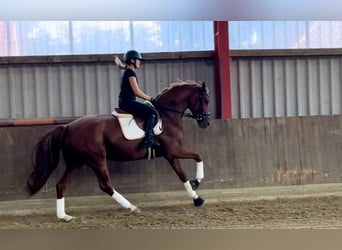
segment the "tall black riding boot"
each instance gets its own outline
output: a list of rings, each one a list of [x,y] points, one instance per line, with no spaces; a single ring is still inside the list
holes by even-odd
[[[154,123],[155,125],[156,117],[153,115],[147,119],[144,124],[145,136],[142,143],[142,146],[147,148],[148,147],[156,148],[160,146],[154,135],[153,129]]]

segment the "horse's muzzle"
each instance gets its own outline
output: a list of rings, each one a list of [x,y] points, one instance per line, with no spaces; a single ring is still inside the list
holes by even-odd
[[[211,114],[209,113],[200,113],[202,114],[198,114],[195,119],[196,119],[197,122],[199,127],[202,128],[207,128],[210,124],[210,120]]]

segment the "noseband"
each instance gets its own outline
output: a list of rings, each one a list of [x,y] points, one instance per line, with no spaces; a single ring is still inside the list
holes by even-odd
[[[195,116],[190,114],[188,114],[192,116],[189,118],[191,118],[195,119],[198,123],[202,123],[203,121],[208,120],[205,118],[210,117],[211,117],[211,113],[209,112],[203,112],[198,114]],[[184,113],[183,117],[185,115]]]

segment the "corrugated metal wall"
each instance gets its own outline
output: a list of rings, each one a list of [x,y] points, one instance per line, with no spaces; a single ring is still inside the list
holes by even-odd
[[[4,65],[0,66],[0,119],[36,118],[57,117],[71,117],[94,113],[110,113],[112,108],[117,106],[117,98],[120,86],[120,78],[121,72],[119,68],[110,63],[105,63],[79,63],[57,64],[38,64],[32,65],[28,64],[8,65]],[[205,81],[211,90],[211,95],[215,95],[214,86],[214,71],[213,64],[211,59],[185,59],[183,60],[167,60],[145,62],[142,67],[137,71],[141,88],[151,95],[154,96],[171,83],[176,82],[180,79],[185,80],[196,80]],[[212,107],[213,115],[215,115],[215,96],[212,96]]]
[[[316,57],[283,57],[233,58],[231,63],[232,81],[233,118],[270,117],[322,115],[327,115],[342,114],[342,56],[324,56]]]
[[[327,115],[342,114],[342,56],[308,56],[274,57],[270,56],[238,57],[233,57],[231,62],[232,96],[233,118],[284,117],[292,116]],[[109,113],[113,107],[117,106],[117,97],[119,89],[121,71],[111,63],[103,62],[95,63],[36,64],[0,65],[0,119],[38,118],[55,117],[71,117],[94,113]],[[141,88],[153,96],[157,95],[161,90],[179,79],[188,80],[188,79],[206,81],[211,91],[211,109],[214,117],[216,117],[215,91],[213,59],[209,58],[197,59],[158,60],[146,61],[138,72]]]

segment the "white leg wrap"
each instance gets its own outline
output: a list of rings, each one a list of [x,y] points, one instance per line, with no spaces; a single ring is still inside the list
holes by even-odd
[[[184,186],[189,196],[194,199],[197,199],[198,197],[197,193],[193,190],[191,185],[189,181],[188,181],[184,183]]]
[[[203,180],[204,176],[204,170],[203,161],[199,162],[197,162],[196,165],[196,179],[200,182],[202,178]]]
[[[69,215],[65,213],[65,202],[64,197],[60,199],[58,199],[56,200],[57,210],[56,208],[57,214],[57,218],[66,222],[68,222],[75,218],[75,217]]]
[[[136,209],[137,208],[133,205],[125,198],[118,192],[113,189],[114,193],[112,196],[114,200],[118,202],[121,206],[127,209],[130,209],[132,211]]]
[[[62,219],[64,218],[66,214],[65,213],[65,201],[64,197],[60,199],[57,199],[57,203],[56,201],[57,207],[57,217],[58,219]]]

